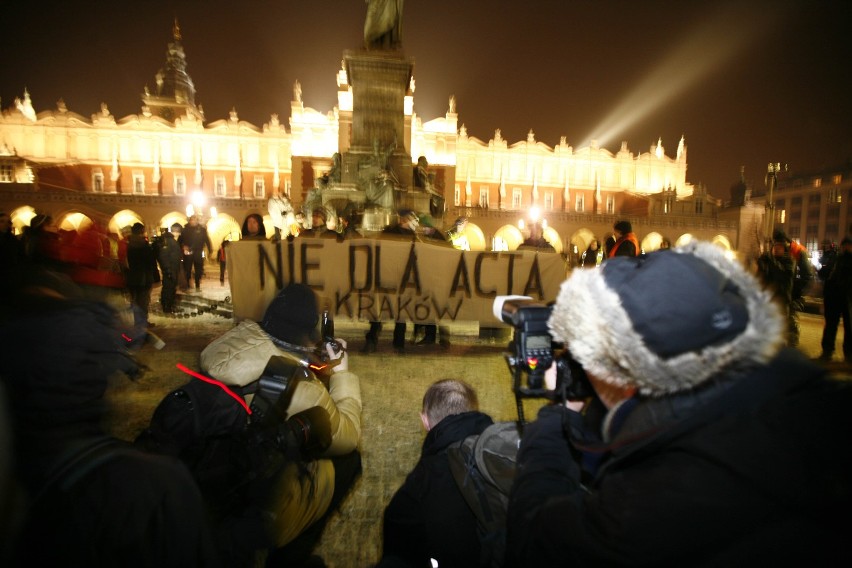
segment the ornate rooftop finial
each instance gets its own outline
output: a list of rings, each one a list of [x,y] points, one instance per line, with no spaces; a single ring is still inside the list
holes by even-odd
[[[175,17],[173,29],[173,36],[175,41],[181,41],[182,37],[181,35],[180,28],[177,17]]]

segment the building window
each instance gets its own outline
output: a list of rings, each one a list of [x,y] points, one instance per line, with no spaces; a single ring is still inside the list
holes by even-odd
[[[833,176],[833,184],[838,185],[842,182],[842,175],[837,175]]]
[[[13,180],[13,168],[11,164],[7,163],[2,163],[0,166],[0,182],[7,183],[11,183]]]
[[[704,203],[702,199],[697,199],[695,202],[695,213],[698,214],[703,214],[703,207]]]
[[[820,178],[814,178],[813,182],[813,186],[814,188],[818,188],[821,187],[822,183],[822,179]]]
[[[186,180],[185,175],[174,175],[174,194],[182,196],[186,194]]]
[[[254,198],[263,198],[265,195],[265,180],[261,177],[256,177],[254,180]]]
[[[479,192],[479,206],[482,208],[489,208],[489,190],[488,186],[481,186]]]
[[[777,213],[777,221],[781,224],[787,223],[786,222],[786,210],[784,209],[780,209]]]
[[[461,188],[459,184],[455,184],[454,191],[454,205],[456,206],[460,206],[461,202]]]
[[[522,206],[522,188],[513,188],[512,201],[512,209],[520,209]]]
[[[138,173],[133,173],[133,193],[138,194],[145,194],[145,181],[144,174]]]
[[[837,204],[841,203],[841,192],[839,188],[835,187],[831,187],[828,191],[828,204]]]
[[[94,192],[99,192],[99,193],[104,191],[104,175],[101,171],[97,171],[92,173],[92,188]]]
[[[217,197],[223,197],[227,194],[227,189],[226,180],[224,176],[216,176],[214,183],[214,195]]]
[[[584,212],[584,196],[582,193],[578,193],[575,198],[575,211],[579,213]]]
[[[554,199],[553,192],[545,192],[544,197],[544,208],[548,210],[554,210]]]
[[[289,198],[291,193],[291,189],[292,185],[290,180],[286,180],[288,181],[285,181],[285,195]]]
[[[606,213],[609,214],[614,214],[615,212],[615,200],[614,196],[610,195],[611,196],[607,196],[606,205]]]

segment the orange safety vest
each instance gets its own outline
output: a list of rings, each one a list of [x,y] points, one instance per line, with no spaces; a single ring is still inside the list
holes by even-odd
[[[628,241],[632,242],[634,246],[635,252],[634,256],[638,256],[640,250],[639,243],[637,239],[633,233],[629,233],[617,240],[617,241],[609,252],[608,258],[613,258],[615,255],[617,250],[623,242]]]

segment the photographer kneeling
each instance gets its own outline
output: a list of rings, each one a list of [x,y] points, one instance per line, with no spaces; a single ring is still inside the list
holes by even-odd
[[[851,558],[844,538],[850,531],[852,394],[849,384],[832,379],[794,350],[782,350],[784,321],[777,307],[750,274],[713,244],[698,243],[641,257],[611,258],[599,269],[574,272],[563,285],[549,321],[551,333],[583,367],[599,398],[585,410],[579,402],[545,407],[524,432],[508,512],[507,564],[514,566],[590,565],[725,566],[776,564],[836,565]]]
[[[327,517],[340,503],[361,470],[360,456],[357,451],[361,430],[361,399],[359,378],[349,370],[345,342],[337,339],[338,349],[325,344],[332,368],[327,386],[313,375],[296,383],[286,409],[288,417],[310,408],[320,407],[328,413],[331,430],[331,443],[318,460],[289,464],[275,487],[269,509],[273,517],[273,537],[277,549],[270,556],[268,565],[300,565],[309,555],[320,536]],[[316,297],[311,289],[301,284],[291,284],[279,292],[267,309],[261,323],[245,320],[215,340],[202,351],[200,360],[202,369],[211,376],[229,385],[244,386],[258,380],[272,357],[306,358],[315,352],[315,345],[320,338],[317,329],[319,318]]]

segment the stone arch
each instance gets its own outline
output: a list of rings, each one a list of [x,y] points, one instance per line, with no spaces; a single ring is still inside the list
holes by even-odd
[[[713,237],[714,238],[710,241],[714,244],[722,248],[727,251],[732,251],[733,249],[730,241],[727,236],[719,234]]]
[[[108,227],[109,231],[119,235],[121,235],[121,229],[125,227],[129,227],[136,223],[143,223],[142,217],[134,211],[128,209],[124,209],[114,214],[108,223]]]
[[[22,233],[24,228],[29,226],[33,217],[37,214],[36,210],[31,206],[25,205],[13,209],[9,214],[13,229],[13,231],[16,235]]]
[[[557,231],[552,228],[553,227],[548,226],[542,230],[542,237],[554,248],[556,253],[562,253],[564,247],[562,241],[561,237]]]
[[[168,213],[161,217],[159,221],[158,226],[162,228],[166,228],[170,230],[172,226],[176,223],[180,224],[181,227],[185,226],[188,220],[186,215],[183,212],[173,211]]]
[[[228,214],[220,213],[208,221],[206,226],[214,251],[220,247],[223,240],[227,239],[233,242],[241,239],[241,230],[242,224]],[[273,235],[271,220],[267,225],[267,219],[265,216],[264,221],[264,225],[267,230],[267,235]]]
[[[485,235],[481,228],[475,224],[468,222],[465,226],[463,233],[467,240],[471,251],[487,251],[487,243]]]
[[[92,225],[93,221],[88,215],[79,211],[70,211],[63,214],[61,218],[56,220],[57,227],[61,230],[70,231],[81,231]]]
[[[515,250],[523,243],[524,239],[523,235],[519,229],[516,226],[508,224],[501,227],[495,232],[491,250],[504,250],[508,251]]]
[[[650,232],[643,238],[640,244],[641,248],[645,253],[649,253],[654,251],[659,250],[661,244],[664,238],[660,233],[656,232]]]
[[[578,230],[573,233],[570,240],[571,248],[571,255],[579,255],[585,252],[592,240],[598,238],[590,229],[584,227]],[[601,245],[603,245],[603,239],[597,239],[601,241]]]
[[[678,238],[672,246],[682,246],[687,244],[696,239],[693,235],[689,233],[685,233]]]

